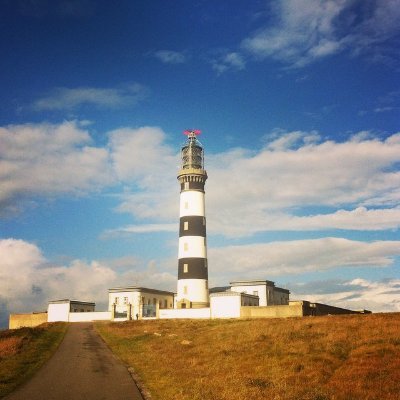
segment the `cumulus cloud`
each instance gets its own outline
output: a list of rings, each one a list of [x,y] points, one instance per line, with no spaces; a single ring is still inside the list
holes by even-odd
[[[258,151],[239,148],[216,154],[206,154],[206,166],[209,176],[206,186],[206,201],[209,232],[234,237],[247,236],[258,232],[278,230],[312,230],[335,229],[370,230],[398,229],[400,222],[400,211],[398,207],[400,200],[400,175],[397,162],[400,156],[400,134],[395,134],[385,139],[377,139],[369,132],[360,132],[345,142],[323,141],[317,132],[294,131],[286,133],[273,132],[272,139]],[[151,231],[157,228],[158,224],[175,222],[177,215],[177,184],[174,174],[164,172],[178,170],[179,166],[178,156],[166,142],[166,135],[158,128],[147,127],[138,129],[117,130],[110,134],[110,146],[114,168],[120,180],[133,181],[139,190],[124,194],[118,209],[122,212],[128,212],[141,219],[151,221]],[[301,210],[324,206],[329,212],[314,214]],[[118,228],[123,231],[134,233],[145,230],[143,226],[134,228],[130,227]]]
[[[77,193],[101,187],[111,181],[112,175],[109,165],[108,153],[106,149],[93,146],[89,133],[75,122],[65,122],[58,125],[44,123],[38,124],[11,125],[0,129],[0,212],[3,216],[18,210],[18,200],[38,195],[45,196],[51,196],[68,193]]]
[[[158,282],[158,287],[171,290],[175,287],[176,279],[175,275],[160,270],[155,262],[151,261],[147,266],[143,266],[142,261],[132,257],[122,259],[106,261],[90,261],[74,260],[67,265],[51,265],[36,245],[22,240],[10,239],[0,239],[0,321],[5,321],[7,313],[14,312],[26,312],[46,310],[48,301],[63,298],[76,299],[96,302],[98,310],[106,309],[108,300],[107,289],[114,286],[133,285],[154,286],[154,282]]]
[[[271,19],[276,24],[261,29],[241,42],[242,48],[261,58],[272,58],[297,67],[301,67],[324,57],[329,56],[347,49],[354,55],[365,53],[372,54],[376,60],[387,58],[386,51],[394,51],[380,45],[398,34],[400,29],[397,22],[400,15],[400,0],[379,1],[372,3],[359,0],[320,0],[311,2],[306,0],[294,0],[273,2],[271,6]]]
[[[352,140],[340,143],[328,141],[318,143],[299,140],[299,131],[274,140],[258,152],[251,152],[237,149],[214,155],[207,155],[207,166],[210,178],[207,184],[207,203],[210,231],[233,236],[246,235],[256,231],[280,229],[278,224],[282,223],[282,229],[306,229],[308,223],[319,229],[327,228],[350,229],[385,229],[398,227],[398,214],[400,174],[397,167],[400,154],[400,134],[395,134],[385,140],[371,138],[363,140],[358,136]],[[294,216],[290,213],[311,206],[326,206],[337,210],[331,214],[319,215]],[[347,211],[340,208],[344,205],[354,205],[353,211]],[[373,209],[374,205],[385,205],[386,209]],[[237,215],[246,216],[238,220]],[[224,208],[219,207],[223,200]],[[293,147],[295,137],[297,146]],[[370,210],[363,208],[368,204]]]
[[[241,148],[230,149],[216,154],[206,154],[206,166],[209,176],[206,186],[207,195],[206,200],[209,233],[220,234],[231,237],[249,236],[258,232],[278,230],[321,230],[328,229],[373,230],[399,229],[400,221],[400,172],[397,165],[400,155],[400,134],[393,134],[385,139],[377,138],[370,132],[360,132],[344,142],[324,141],[318,133],[297,131],[289,132],[274,131],[270,136],[264,138],[264,144],[258,151]],[[88,131],[76,122],[65,122],[59,125],[43,124],[29,124],[0,128],[0,200],[3,216],[20,206],[19,201],[37,196],[52,197],[67,193],[71,194],[84,193],[118,183],[125,186],[116,210],[132,214],[140,223],[114,229],[125,234],[161,230],[171,230],[178,214],[177,198],[179,189],[174,172],[179,170],[179,154],[167,141],[167,134],[159,127],[122,128],[109,132],[107,147],[93,147]],[[326,212],[312,213],[313,207],[323,208]]]
[[[169,50],[161,50],[154,52],[154,56],[162,62],[166,64],[181,64],[186,62],[187,58],[183,53]]]
[[[118,108],[135,105],[147,97],[148,91],[144,86],[137,83],[133,83],[114,88],[103,88],[85,87],[71,88],[61,87],[53,89],[49,94],[35,101],[32,106],[35,111],[54,110],[71,110],[83,105],[91,105],[100,108]]]
[[[166,134],[158,127],[143,127],[136,129],[119,129],[111,132],[109,144],[113,166],[117,176],[121,181],[132,182],[139,190],[122,194],[122,201],[118,209],[123,212],[129,212],[142,219],[147,218],[161,220],[168,220],[176,217],[176,193],[177,183],[174,171],[178,171],[179,165],[178,155],[172,147],[165,144]]]
[[[263,276],[273,276],[295,274],[300,274],[306,272],[320,272],[335,268],[346,267],[385,267],[393,264],[395,257],[400,256],[400,241],[386,241],[364,242],[332,237],[318,239],[263,243],[244,245],[227,246],[219,248],[210,248],[208,254],[209,264],[213,266],[214,273],[224,276],[228,273],[234,278],[241,278],[254,279]]]
[[[313,281],[305,283],[290,283],[292,299],[301,299],[315,302],[331,304],[336,306],[355,310],[366,309],[376,312],[400,312],[400,279],[389,279],[378,281],[372,281],[360,278],[349,280],[339,280]]]

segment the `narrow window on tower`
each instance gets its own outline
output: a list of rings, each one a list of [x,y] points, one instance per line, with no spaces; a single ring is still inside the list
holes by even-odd
[[[188,264],[184,264],[183,268],[183,272],[186,273],[188,273]]]
[[[184,251],[188,251],[188,243],[184,243]]]
[[[188,229],[188,221],[185,221],[184,224],[184,230],[187,231]]]

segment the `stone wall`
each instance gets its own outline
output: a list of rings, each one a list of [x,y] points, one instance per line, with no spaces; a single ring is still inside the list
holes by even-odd
[[[40,313],[36,313],[18,314],[10,314],[9,321],[9,329],[17,329],[23,327],[35,327],[43,323],[47,322],[47,312]]]
[[[299,317],[303,316],[303,308],[301,302],[297,302],[300,304],[283,305],[269,306],[257,307],[259,306],[251,307],[241,307],[241,311],[240,314],[241,318],[280,318],[295,317]]]

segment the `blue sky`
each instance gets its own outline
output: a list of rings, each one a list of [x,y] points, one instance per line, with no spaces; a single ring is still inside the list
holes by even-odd
[[[1,84],[0,119],[0,321],[4,326],[8,313],[45,309],[48,300],[65,297],[96,301],[99,309],[105,307],[108,286],[133,284],[176,290],[179,186],[176,180],[184,128],[201,128],[208,175],[206,194],[210,286],[225,285],[235,278],[267,278],[291,290],[293,299],[308,299],[356,309],[367,308],[377,311],[400,311],[400,189],[399,76],[400,0],[356,0],[218,1],[132,1],[56,0],[2,0],[0,20]]]

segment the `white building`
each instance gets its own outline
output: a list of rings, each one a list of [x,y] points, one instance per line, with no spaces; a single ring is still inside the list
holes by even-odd
[[[108,290],[109,296],[109,305],[108,309],[113,315],[114,319],[122,318],[123,319],[136,319],[144,317],[156,317],[159,309],[170,309],[174,308],[174,293],[166,291],[141,287],[135,286],[130,286],[128,287],[124,287],[112,288]]]
[[[259,297],[259,306],[284,305],[289,305],[289,299],[290,291],[282,288],[276,287],[274,282],[266,280],[238,280],[230,282],[231,287],[230,289],[231,291],[254,295]]]
[[[50,301],[48,307],[48,322],[62,321],[66,322],[70,321],[70,313],[78,313],[95,312],[95,303],[91,302],[86,302],[82,301],[65,299],[58,300]]]
[[[255,295],[232,291],[227,291],[223,292],[219,292],[210,294],[210,318],[239,318],[241,315],[241,308],[249,306],[259,306],[259,297]]]

